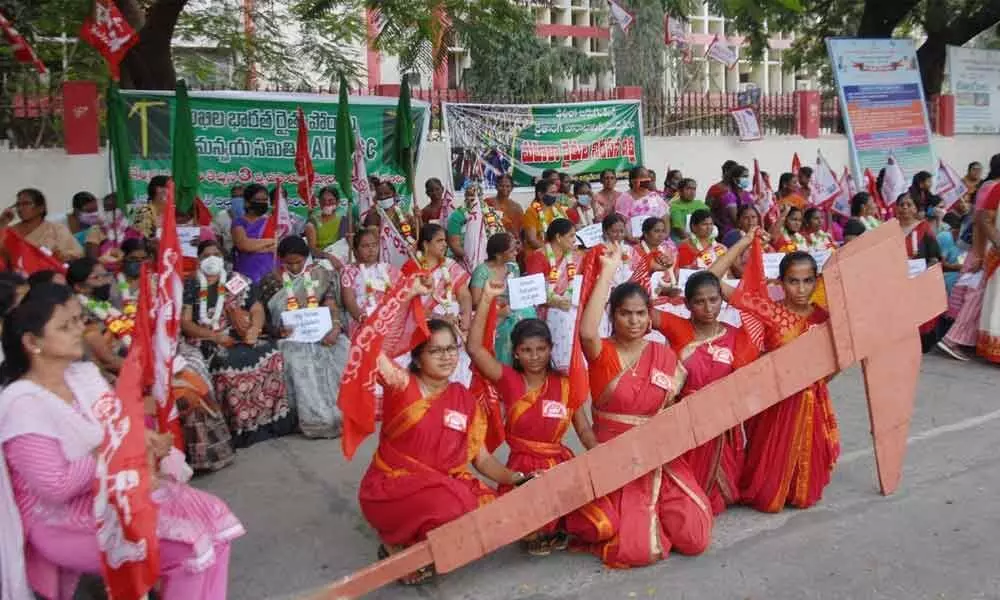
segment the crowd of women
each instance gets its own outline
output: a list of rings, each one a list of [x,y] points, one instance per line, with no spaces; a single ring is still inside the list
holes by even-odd
[[[360,216],[329,187],[320,191],[316,210],[279,239],[267,237],[265,224],[277,193],[257,184],[233,188],[231,204],[207,227],[193,223],[193,211],[177,211],[178,225],[199,228],[186,253],[180,343],[171,392],[180,412],[187,463],[196,471],[218,470],[234,462],[236,449],[297,431],[309,437],[348,437],[352,411],[381,415],[378,447],[358,492],[362,513],[379,534],[385,556],[421,540],[431,530],[574,456],[564,440],[571,425],[585,450],[602,444],[826,320],[817,251],[833,250],[894,215],[904,229],[909,257],[944,265],[955,300],[950,315],[923,326],[929,344],[965,360],[964,347],[975,346],[987,359],[1000,363],[1000,312],[996,279],[1000,154],[982,184],[970,165],[969,194],[944,211],[923,172],[890,206],[861,192],[851,200],[851,219],[834,217],[809,202],[809,170],[780,176],[775,210],[761,215],[746,167],[728,161],[719,180],[700,201],[696,182],[671,169],[660,188],[650,170],[633,168],[622,192],[615,172],[601,173],[598,189],[551,170],[541,174],[527,208],[512,200],[513,180],[500,176],[495,195],[486,198],[470,183],[460,206],[448,206],[440,180],[427,181],[428,204],[419,211],[401,201],[390,182],[375,181],[375,208]],[[26,280],[9,271],[0,277],[0,308],[4,317],[0,435],[6,467],[0,471],[0,501],[15,500],[19,512],[5,511],[5,526],[20,524],[27,551],[18,565],[4,549],[3,589],[23,589],[26,559],[32,588],[50,597],[69,597],[76,575],[98,570],[93,516],[94,436],[89,393],[115,383],[132,340],[143,264],[155,257],[167,201],[165,177],[149,182],[147,201],[123,216],[113,199],[77,193],[66,225],[48,221],[45,197],[37,190],[21,190],[14,208],[0,215],[0,223],[68,265],[65,273],[39,271]],[[714,515],[739,502],[770,513],[789,505],[805,509],[819,501],[839,453],[839,435],[825,381],[819,381],[732,430],[526,537],[526,551],[541,555],[573,545],[616,567],[647,565],[674,551],[697,555],[709,546]],[[224,598],[228,543],[243,529],[220,500],[187,487],[184,476],[163,473],[159,482],[164,597]],[[374,364],[378,398],[338,398],[357,332],[377,322],[380,331],[406,331],[407,307],[419,304],[428,334],[411,348],[388,343]],[[300,309],[329,310],[331,329],[318,341],[300,341],[284,316]],[[544,303],[513,308],[507,282],[523,275],[542,274],[547,288]],[[380,225],[386,222],[410,246],[408,261],[393,265],[381,252]],[[777,279],[767,284],[751,259],[762,251],[784,252]],[[588,366],[589,396],[574,392],[567,372],[579,353]],[[725,304],[764,325],[760,340],[721,316]],[[150,451],[162,459],[171,444],[149,432]],[[511,449],[505,465],[492,456],[501,440]],[[427,568],[403,579],[418,584],[433,575]],[[101,385],[75,385],[100,373]],[[186,527],[164,526],[172,518]]]

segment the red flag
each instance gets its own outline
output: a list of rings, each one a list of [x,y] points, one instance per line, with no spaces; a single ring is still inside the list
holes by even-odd
[[[151,497],[153,470],[147,457],[144,429],[143,373],[152,350],[149,329],[149,297],[147,284],[145,293],[139,292],[136,332],[113,393],[109,391],[101,396],[93,412],[105,432],[105,437],[99,448],[95,506],[102,561],[102,574],[110,599],[137,600],[145,596],[159,578],[158,509]],[[143,281],[148,281],[145,264],[141,276]]]
[[[183,285],[180,273],[182,257],[177,233],[174,198],[174,181],[170,179],[167,186],[167,201],[163,214],[162,233],[157,256],[158,279],[156,299],[156,311],[153,366],[153,396],[156,401],[158,430],[162,433],[170,433],[177,448],[183,451],[183,439],[177,409],[172,400],[171,387],[173,375],[173,361],[177,351],[181,318]]]
[[[600,257],[606,249],[602,243],[589,250],[583,259],[580,268],[582,276],[580,303],[575,324],[568,376],[570,380],[570,397],[569,406],[574,409],[578,408],[584,404],[590,393],[589,380],[586,361],[582,349],[582,345],[579,334],[580,322],[601,269]]]
[[[6,253],[10,258],[11,264],[15,271],[27,276],[39,271],[54,271],[65,274],[67,268],[59,260],[44,250],[32,244],[15,232],[12,228],[8,227],[4,231],[3,245]]]
[[[878,189],[877,179],[873,174],[870,169],[865,169],[864,176],[866,190],[870,197],[875,200],[880,209],[880,216],[884,217],[887,213],[887,208],[883,199]]]
[[[420,272],[404,278],[391,290],[385,294],[380,304],[355,333],[352,339],[350,356],[341,379],[341,391],[338,396],[338,405],[343,414],[342,452],[350,460],[363,440],[375,430],[377,371],[379,354],[392,358],[407,352],[429,337],[423,305],[419,298],[410,298],[410,291]]]
[[[479,369],[473,366],[472,377],[469,388],[473,396],[487,415],[487,431],[485,442],[488,451],[492,453],[505,441],[505,425],[500,405],[500,397],[495,385],[483,376]],[[488,311],[483,341],[483,345],[491,354],[495,354],[494,345],[496,328],[498,323],[497,308],[497,302],[494,298]]]
[[[797,177],[801,167],[801,163],[798,154],[794,152],[793,156],[791,168],[791,172]]]
[[[751,293],[756,296],[768,297],[767,279],[765,275],[763,259],[763,251],[759,236],[755,236],[750,249],[748,259],[744,269],[743,276],[737,289],[737,293]],[[742,326],[747,333],[750,339],[760,351],[764,351],[764,340],[765,328],[762,322],[755,316],[745,311],[740,311]]]
[[[195,219],[199,226],[206,227],[211,226],[213,218],[212,214],[210,210],[199,197],[196,197],[194,205],[195,211]]]
[[[283,185],[284,181],[280,178],[276,184],[274,205],[263,230],[261,236],[262,239],[279,239],[288,233],[291,229],[291,218],[288,211],[287,200],[284,195]]]
[[[315,173],[312,162],[309,147],[308,130],[303,110],[299,106],[297,114],[298,125],[295,164],[298,180],[298,191],[300,199],[306,203],[310,211],[315,208],[315,198],[313,192],[315,180]]]
[[[94,10],[84,21],[79,35],[80,39],[95,48],[107,60],[113,80],[119,80],[119,65],[129,51],[139,40],[139,36],[125,19],[113,0],[95,0]]]
[[[39,74],[43,75],[47,73],[47,68],[24,37],[14,28],[12,23],[0,13],[0,29],[8,43],[11,45],[15,59],[19,62],[33,66]]]

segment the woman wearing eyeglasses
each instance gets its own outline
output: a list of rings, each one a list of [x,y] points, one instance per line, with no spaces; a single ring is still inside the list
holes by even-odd
[[[24,240],[54,256],[61,261],[70,261],[83,256],[83,248],[66,225],[46,220],[47,214],[47,204],[44,196],[38,189],[26,188],[17,193],[14,207],[4,210],[0,215],[0,232],[8,226]],[[15,225],[9,225],[14,221],[15,213],[19,221]]]

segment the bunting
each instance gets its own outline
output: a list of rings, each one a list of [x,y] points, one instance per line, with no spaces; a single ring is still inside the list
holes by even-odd
[[[0,28],[6,40],[11,46],[14,57],[18,62],[32,66],[41,75],[46,75],[48,71],[45,65],[25,38],[16,30],[11,22],[0,13]]]

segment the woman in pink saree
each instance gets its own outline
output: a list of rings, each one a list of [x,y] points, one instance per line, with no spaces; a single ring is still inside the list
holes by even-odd
[[[601,271],[580,323],[580,333],[583,349],[589,364],[595,434],[598,442],[603,443],[641,424],[674,402],[684,384],[686,372],[669,346],[644,340],[651,324],[649,295],[639,285],[631,282],[620,285],[609,295],[612,279],[621,259],[620,253],[612,251],[600,257]],[[619,568],[648,565],[665,558],[671,549],[694,556],[705,551],[710,543],[713,518],[710,503],[683,456],[654,470],[567,516],[566,529],[609,566]],[[610,338],[600,339],[599,332],[601,314],[609,301],[614,332]]]

